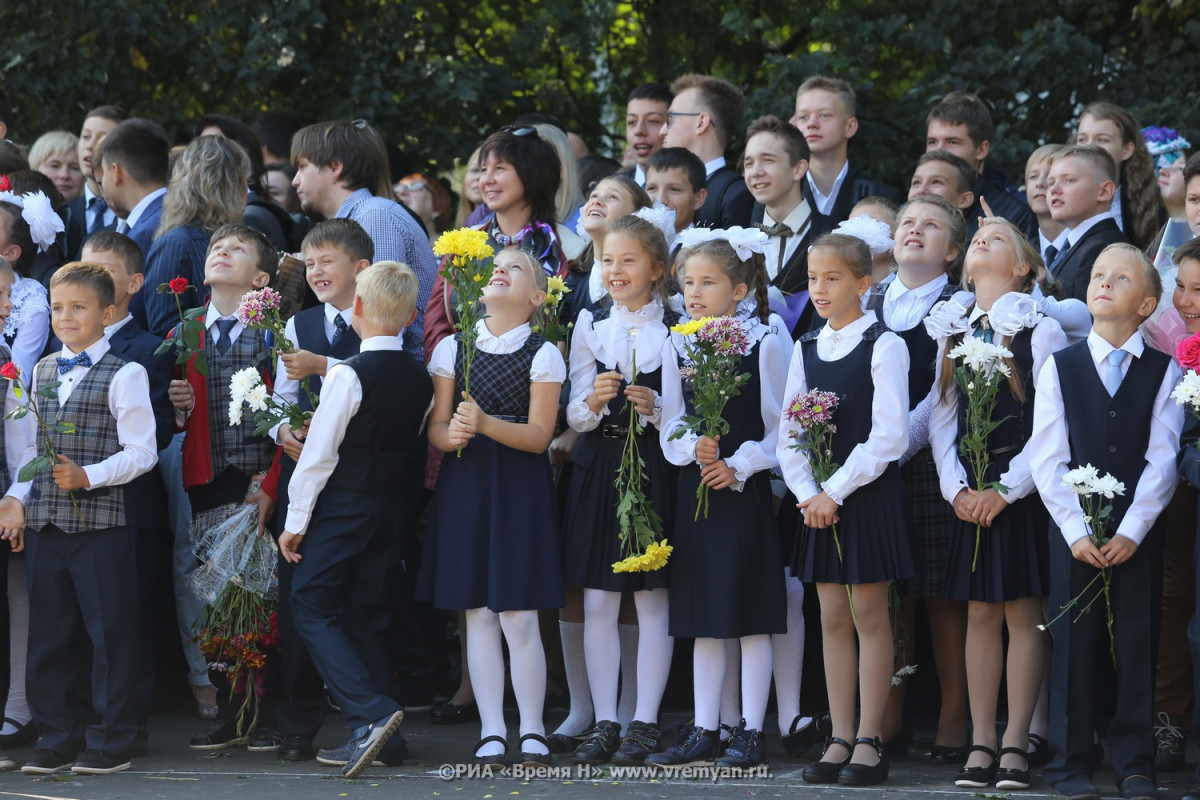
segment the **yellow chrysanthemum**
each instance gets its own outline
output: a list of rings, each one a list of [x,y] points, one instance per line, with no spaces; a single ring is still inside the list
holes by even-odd
[[[632,555],[612,565],[613,573],[647,572],[658,570],[665,566],[670,555],[674,551],[665,538],[661,543],[653,542],[648,545],[644,553]]]
[[[450,256],[455,258],[456,264],[460,264],[459,259],[475,260],[480,261],[490,258],[494,255],[494,250],[488,243],[488,237],[485,231],[463,228],[446,232],[437,239],[433,247],[434,254],[439,257]]]
[[[692,320],[680,323],[672,327],[670,331],[686,336],[692,335],[699,331],[704,325],[712,319],[712,317],[706,317],[698,320]]]
[[[566,285],[565,280],[557,276],[552,276],[547,279],[547,293],[550,295],[562,295],[571,292],[570,288]]]

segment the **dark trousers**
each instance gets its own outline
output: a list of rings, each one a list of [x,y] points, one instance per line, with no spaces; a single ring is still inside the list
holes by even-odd
[[[291,607],[295,629],[306,646],[318,670],[352,728],[370,724],[402,708],[383,692],[389,676],[386,635],[388,626],[388,573],[395,548],[399,546],[403,504],[388,496],[359,494],[327,488],[320,496],[300,550],[302,558],[292,577]]]
[[[272,662],[274,674],[268,676],[268,696],[280,733],[285,736],[300,736],[309,741],[314,739],[325,721],[327,710],[324,682],[305,644],[298,635],[294,620],[291,598],[294,574],[297,567],[280,556],[278,564],[279,597],[278,622],[280,632],[281,650]],[[307,556],[307,537],[301,553]]]
[[[1113,628],[1117,666],[1114,671],[1106,625],[1106,606],[1102,597],[1076,621],[1077,613],[1069,613],[1051,627],[1053,638],[1049,708],[1049,738],[1054,757],[1042,775],[1051,785],[1069,779],[1091,778],[1088,762],[1096,732],[1101,737],[1112,762],[1118,786],[1131,774],[1155,778],[1155,744],[1152,725],[1156,660],[1160,620],[1164,528],[1156,523],[1130,561],[1112,569]],[[1051,585],[1048,611],[1053,616],[1097,575],[1096,569],[1073,558],[1056,525],[1050,528]],[[1099,580],[1087,591],[1087,600],[1102,585]]]
[[[142,677],[138,616],[138,584],[129,574],[137,567],[136,531],[127,526],[70,535],[49,524],[37,531],[28,528],[25,541],[30,607],[27,683],[28,703],[40,736],[37,747],[72,755],[87,747],[122,755],[132,746],[137,727],[138,682]],[[80,658],[82,642],[90,642],[91,659]]]

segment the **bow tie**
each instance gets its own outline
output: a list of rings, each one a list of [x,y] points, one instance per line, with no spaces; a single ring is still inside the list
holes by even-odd
[[[59,374],[63,375],[69,372],[77,365],[89,369],[92,365],[92,361],[87,351],[77,354],[74,358],[64,358],[60,357],[56,358]]]
[[[787,238],[793,235],[793,231],[790,227],[783,223],[776,223],[773,225],[768,225],[761,223],[756,223],[755,226],[766,233],[770,237],[780,237]]]

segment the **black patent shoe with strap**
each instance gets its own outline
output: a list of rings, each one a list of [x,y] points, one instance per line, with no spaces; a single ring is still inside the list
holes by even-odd
[[[957,772],[955,779],[955,785],[960,788],[983,788],[991,785],[996,777],[999,761],[996,751],[991,748],[981,745],[971,745],[968,749],[968,757],[971,752],[980,752],[990,757],[990,761],[986,766],[964,767]]]
[[[861,764],[852,762],[845,765],[838,776],[838,782],[844,785],[857,786],[874,786],[882,783],[887,779],[889,770],[889,761],[884,749],[882,741],[877,737],[858,737],[855,741],[855,747],[863,745],[870,746],[875,750],[877,757],[877,762],[872,765]]]
[[[822,753],[822,759],[831,746],[837,745],[842,747],[847,751],[844,759],[837,761],[819,761],[806,767],[802,772],[802,779],[808,783],[821,784],[829,784],[836,783],[840,772],[849,762],[853,752],[853,744],[839,737],[829,737]]]
[[[998,767],[995,774],[995,784],[997,789],[1004,790],[1015,790],[1028,789],[1031,784],[1030,766],[1030,755],[1025,749],[1014,747],[1005,747],[998,752],[1001,758],[1005,755],[1014,755],[1021,756],[1025,761],[1025,766],[1021,769]]]
[[[502,753],[493,755],[475,755],[474,762],[489,771],[499,771],[507,767],[507,752],[508,746],[506,738],[496,735],[482,738],[477,744],[474,751],[476,753],[487,744],[495,742],[503,745],[504,749]]]

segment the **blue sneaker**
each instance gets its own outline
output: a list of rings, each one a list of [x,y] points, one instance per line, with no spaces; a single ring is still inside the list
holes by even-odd
[[[403,736],[397,733],[390,738],[373,760],[371,766],[378,767],[388,766],[393,767],[401,766],[409,756],[406,741]],[[342,767],[346,765],[350,758],[355,742],[353,738],[335,748],[322,748],[317,751],[316,760],[323,765]]]
[[[354,731],[348,760],[341,770],[342,777],[355,778],[371,765],[375,757],[400,725],[404,717],[404,710],[398,710],[369,725],[360,727]]]

